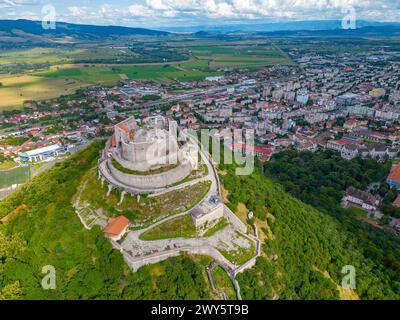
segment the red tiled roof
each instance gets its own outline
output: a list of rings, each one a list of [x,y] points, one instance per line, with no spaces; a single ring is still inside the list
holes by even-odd
[[[271,148],[262,147],[254,146],[250,146],[246,144],[233,144],[233,147],[237,149],[238,148],[243,148],[241,149],[249,150],[264,154],[265,155],[273,155],[271,154],[275,151]]]
[[[112,147],[116,147],[117,143],[116,145],[116,138],[114,134],[112,137],[111,143]]]
[[[352,142],[348,140],[344,139],[339,139],[341,140],[334,141],[339,144],[344,145],[352,144]]]
[[[129,129],[125,126],[122,124],[118,124],[117,127],[122,130],[126,132],[127,133],[129,133]]]
[[[391,172],[388,178],[393,180],[398,181],[400,182],[400,165],[394,165],[391,170]]]
[[[106,227],[104,231],[108,236],[113,236],[118,235],[129,225],[130,221],[124,216],[120,216],[116,218],[110,218]]]

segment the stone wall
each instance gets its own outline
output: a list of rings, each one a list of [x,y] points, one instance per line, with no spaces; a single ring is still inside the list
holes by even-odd
[[[188,252],[192,254],[211,256],[228,270],[233,270],[237,267],[228,260],[216,249],[210,246],[201,246],[199,247],[184,247],[163,252],[157,253],[138,259],[130,256],[128,253],[124,252],[123,253],[125,260],[128,264],[135,272],[143,266],[160,262],[169,258],[178,256],[182,254],[182,252]]]
[[[115,179],[126,185],[128,185],[138,189],[153,189],[163,188],[180,181],[186,177],[191,173],[192,169],[192,165],[188,162],[181,164],[177,167],[165,172],[157,174],[149,175],[133,175],[124,173],[116,169],[112,164],[111,159],[107,159],[107,165],[108,169]]]
[[[246,234],[247,232],[247,226],[230,210],[225,204],[224,207],[224,214],[228,221],[237,229]]]
[[[122,156],[118,153],[116,149],[112,149],[112,154],[116,161],[120,163],[124,167],[131,170],[138,171],[145,171],[152,170],[171,164],[177,163],[178,159],[178,152],[171,153],[167,156],[159,157],[155,157],[151,159],[147,160],[139,160],[139,158],[135,158],[133,155],[128,157],[134,158],[135,160],[134,162],[126,160],[126,156]],[[160,163],[163,161],[164,163]]]
[[[197,218],[194,218],[194,220],[196,228],[197,228],[203,225],[207,222],[211,222],[212,221],[217,220],[223,217],[224,213],[224,208],[223,204],[220,204],[213,209],[213,210],[202,216]]]

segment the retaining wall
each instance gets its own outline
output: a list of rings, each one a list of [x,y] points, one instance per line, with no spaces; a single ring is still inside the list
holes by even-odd
[[[126,185],[131,186],[138,189],[152,189],[163,188],[180,181],[186,177],[191,173],[192,169],[192,165],[188,162],[180,164],[179,166],[170,170],[166,172],[161,173],[152,175],[137,175],[127,174],[120,171],[115,168],[112,164],[111,159],[107,159],[107,165],[108,169],[115,179]]]

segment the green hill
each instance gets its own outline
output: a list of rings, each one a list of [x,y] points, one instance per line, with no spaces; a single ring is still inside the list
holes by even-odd
[[[282,299],[335,299],[339,297],[338,285],[340,285],[344,275],[340,272],[345,265],[353,265],[356,270],[356,292],[361,299],[400,299],[400,285],[397,260],[392,258],[387,260],[382,258],[387,256],[398,257],[400,253],[400,242],[389,235],[371,236],[380,231],[368,230],[371,234],[370,243],[359,237],[358,233],[369,227],[353,221],[346,220],[342,221],[326,213],[322,213],[314,208],[287,194],[279,184],[274,183],[257,168],[252,175],[240,177],[234,174],[234,166],[221,166],[220,169],[226,171],[221,180],[229,194],[229,206],[234,210],[242,203],[262,221],[266,222],[274,239],[266,239],[263,247],[264,255],[258,259],[256,267],[241,274],[238,278],[244,299],[270,299],[277,295]],[[375,250],[375,256],[370,255],[370,250]],[[354,224],[350,229],[346,224]],[[266,235],[268,230],[264,229]]]
[[[100,143],[96,142],[83,151],[36,177],[0,204],[0,218],[9,214],[9,221],[0,226],[0,299],[153,299],[198,299],[209,298],[210,290],[201,262],[196,262],[186,257],[170,259],[159,264],[142,268],[138,273],[132,273],[124,262],[120,253],[112,248],[100,229],[85,230],[71,206],[71,200],[85,172],[97,164],[99,152],[104,146]],[[50,264],[56,268],[56,290],[42,290],[41,283],[43,276],[42,267]]]
[[[204,299],[212,297],[203,269],[211,260],[186,256],[167,260],[159,264],[141,268],[138,273],[131,273],[118,251],[114,250],[99,229],[84,230],[71,205],[71,200],[85,172],[96,165],[99,152],[104,145],[96,142],[87,149],[73,156],[33,179],[15,193],[0,204],[0,217],[8,216],[8,221],[0,226],[0,298],[47,299]],[[272,237],[267,237],[263,247],[264,255],[258,259],[256,267],[238,276],[243,298],[251,299],[270,299],[277,296],[281,299],[338,299],[340,295],[336,285],[341,283],[341,268],[345,265],[354,265],[357,273],[357,285],[356,292],[360,298],[369,299],[399,298],[399,285],[397,273],[386,272],[387,265],[377,259],[366,256],[355,235],[349,231],[335,218],[319,211],[289,195],[278,185],[262,174],[259,168],[250,176],[236,176],[232,165],[226,166],[221,165],[220,169],[224,171],[222,182],[229,192],[229,206],[234,209],[240,204],[244,204],[263,223],[265,234],[269,227]],[[44,275],[40,272],[45,265],[54,265],[57,273],[57,290],[43,290],[40,285]]]

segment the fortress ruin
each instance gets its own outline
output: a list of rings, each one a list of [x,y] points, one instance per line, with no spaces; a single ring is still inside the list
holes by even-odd
[[[107,143],[99,164],[99,176],[102,181],[106,180],[111,187],[117,187],[131,194],[138,194],[160,192],[184,179],[195,169],[197,169],[198,153],[197,147],[187,140],[178,141],[178,127],[176,122],[160,116],[146,118],[139,124],[134,117],[128,118],[115,126],[114,135]]]

